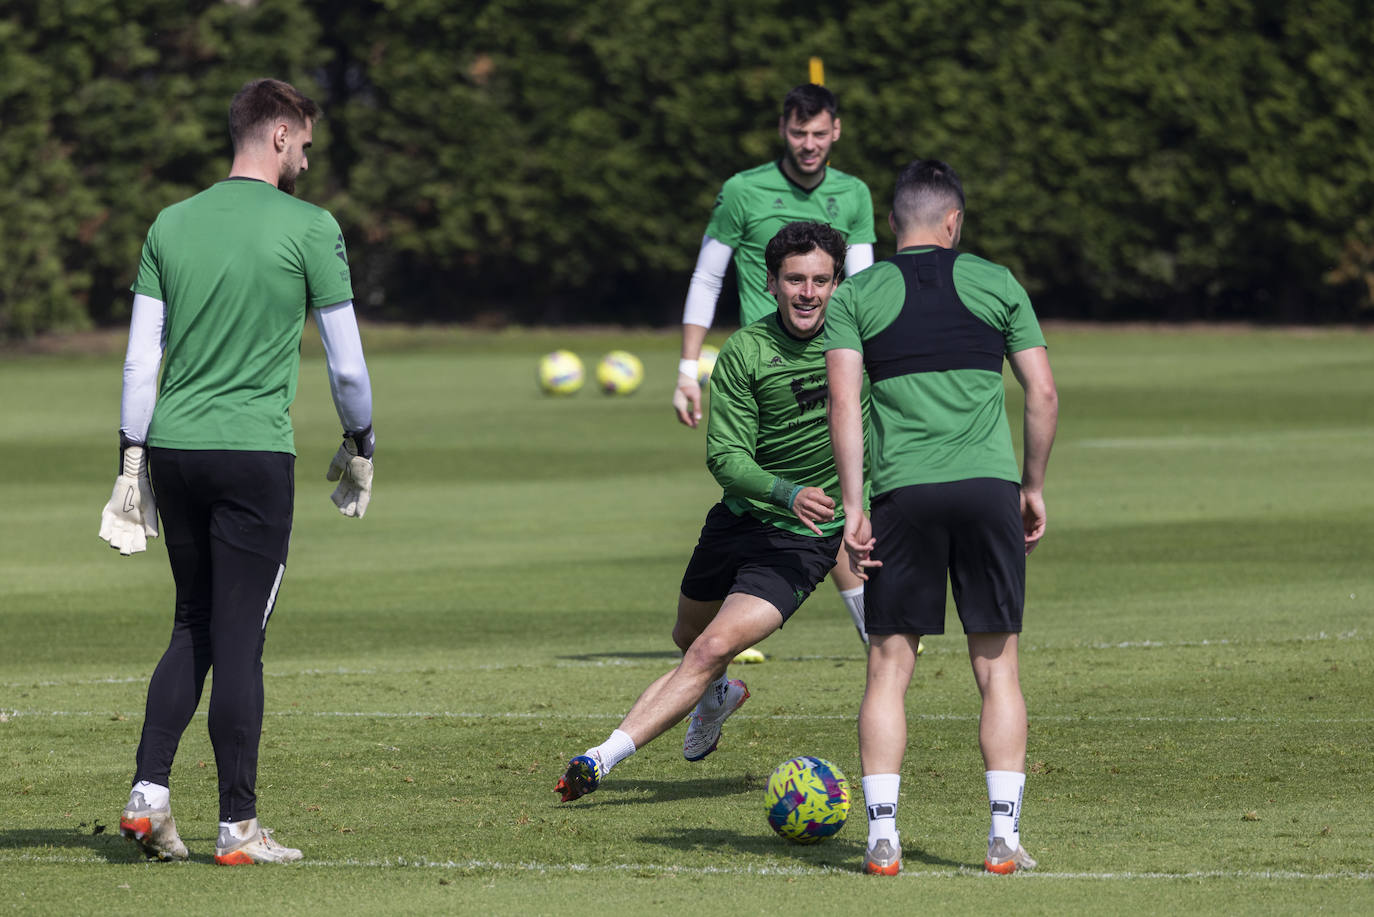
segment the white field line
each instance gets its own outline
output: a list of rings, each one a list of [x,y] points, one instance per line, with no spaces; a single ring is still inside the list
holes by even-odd
[[[859,875],[855,869],[794,864],[767,864],[726,867],[689,867],[667,864],[590,864],[542,863],[535,861],[505,862],[478,860],[437,861],[419,857],[402,857],[382,860],[307,860],[287,868],[294,870],[317,868],[431,869],[477,872],[518,872],[583,874],[648,872],[667,875],[726,876],[840,876]],[[1374,872],[1315,872],[1267,870],[1203,870],[1184,872],[1072,872],[1022,871],[1012,881],[1043,880],[1079,880],[1100,881],[1161,880],[1324,881],[1344,879],[1366,881],[1374,877]],[[9,854],[0,852],[0,863],[20,863],[58,865],[144,865],[139,863],[116,862],[100,856]],[[974,867],[957,867],[944,870],[904,870],[897,878],[918,879],[975,877],[993,881],[1009,881]],[[158,868],[187,868],[182,863]]]
[[[266,678],[286,678],[336,676],[340,677],[474,672],[537,669],[590,668],[645,668],[662,669],[671,659],[666,650],[662,655],[649,658],[628,658],[609,655],[604,659],[584,660],[557,660],[549,664],[525,662],[356,668],[338,667],[263,672]],[[1357,630],[1331,634],[1324,631],[1283,640],[1206,639],[1194,641],[1123,641],[1117,642],[1022,644],[1022,653],[1093,650],[1117,650],[1265,646],[1289,643],[1366,640]],[[145,675],[72,679],[50,678],[41,680],[0,683],[0,689],[18,689],[133,684],[147,685],[152,670]],[[863,657],[857,654],[770,656],[769,662],[862,661]],[[962,643],[957,654],[963,655]],[[956,640],[958,635],[949,635]]]
[[[623,718],[623,713],[584,713],[476,711],[343,711],[267,710],[264,717],[300,718],[415,719],[568,721],[604,720],[617,721]],[[1031,722],[1092,723],[1236,724],[1281,725],[1277,719],[1261,717],[1215,716],[1055,715],[1038,715],[1031,713]],[[0,708],[0,723],[10,719],[82,717],[119,718],[136,721],[141,719],[141,712],[110,710],[47,710]],[[772,714],[760,715],[741,712],[733,716],[738,721],[762,720],[775,721],[854,721],[858,714]],[[1330,724],[1339,725],[1374,724],[1374,717],[1286,719],[1284,725]],[[924,721],[977,721],[977,714],[931,714],[909,713],[908,719]],[[195,717],[207,717],[207,710],[197,710]]]

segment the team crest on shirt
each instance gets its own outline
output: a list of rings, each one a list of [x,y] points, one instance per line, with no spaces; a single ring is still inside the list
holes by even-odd
[[[827,198],[825,209],[826,213],[832,220],[838,218],[839,214],[839,209],[837,201],[835,197],[832,196]]]

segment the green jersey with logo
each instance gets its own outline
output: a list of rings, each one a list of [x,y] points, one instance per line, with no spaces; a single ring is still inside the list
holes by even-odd
[[[1006,268],[973,255],[945,249],[926,247],[905,250],[849,279],[837,289],[828,306],[825,325],[826,349],[849,349],[861,352],[872,391],[868,459],[874,496],[905,486],[986,477],[1021,481],[1004,404],[1003,355],[1046,344],[1026,292]]]
[[[738,173],[727,180],[717,198],[705,235],[733,248],[740,302],[740,323],[742,327],[777,310],[777,302],[766,290],[766,267],[764,257],[766,245],[784,224],[796,221],[817,221],[833,226],[850,244],[875,243],[872,197],[868,188],[860,179],[828,166],[821,183],[807,191],[788,178],[777,161]]]
[[[220,449],[295,453],[290,411],[298,383],[300,339],[307,310],[352,300],[350,273],[342,235],[333,216],[260,180],[228,179],[162,211],[147,234],[133,291],[162,301],[166,306],[162,376],[147,440],[151,445],[179,449]]]
[[[789,506],[795,492],[802,486],[820,487],[837,502],[835,520],[818,526],[827,535],[843,528],[837,476],[827,427],[827,387],[822,334],[805,341],[792,336],[783,326],[775,303],[773,315],[739,329],[722,345],[710,382],[710,413],[707,432],[707,467],[724,489],[723,503],[739,516],[747,512],[760,520],[792,532],[815,535],[794,516]]]

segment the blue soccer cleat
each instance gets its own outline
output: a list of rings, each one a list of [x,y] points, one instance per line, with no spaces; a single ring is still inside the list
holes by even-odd
[[[575,800],[596,790],[604,773],[601,763],[594,754],[589,753],[574,757],[570,760],[563,776],[558,781],[554,790],[561,795],[562,803]]]

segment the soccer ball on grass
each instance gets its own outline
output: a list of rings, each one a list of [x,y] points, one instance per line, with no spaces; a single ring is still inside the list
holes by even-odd
[[[771,827],[784,838],[800,844],[814,844],[838,832],[846,822],[850,808],[850,794],[848,781],[838,767],[825,760],[809,756],[800,756],[780,764],[771,775],[765,793],[767,819]]]
[[[597,367],[596,374],[597,382],[605,394],[626,395],[633,393],[643,381],[644,371],[642,363],[638,357],[624,350],[612,350],[603,356]]]
[[[711,345],[704,345],[701,349],[698,360],[698,384],[703,387],[707,386],[715,366],[719,352],[717,348]]]
[[[582,387],[584,380],[584,371],[582,362],[576,354],[563,348],[544,355],[539,362],[537,372],[537,382],[546,394],[557,395],[569,395],[575,393]]]

